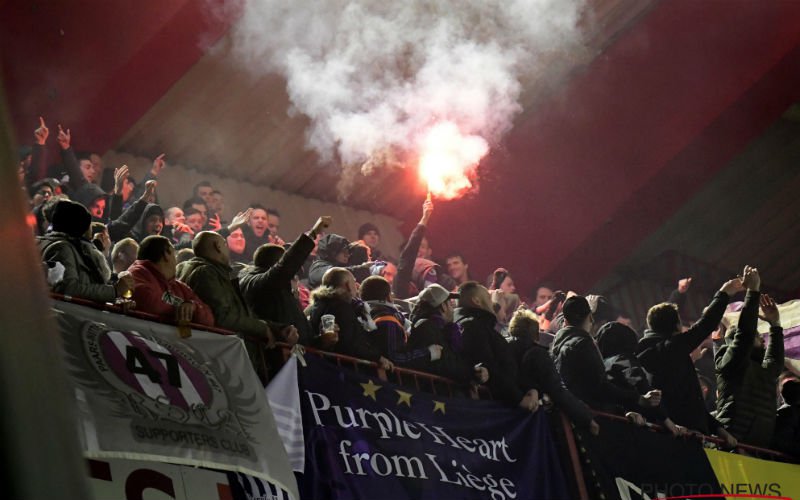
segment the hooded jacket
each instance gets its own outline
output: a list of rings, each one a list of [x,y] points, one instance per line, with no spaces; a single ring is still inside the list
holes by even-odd
[[[686,332],[674,335],[670,332],[658,332],[647,330],[637,346],[636,354],[644,368],[653,376],[652,385],[662,391],[661,407],[673,422],[705,434],[716,432],[720,424],[707,412],[695,368],[689,354],[704,341],[719,324],[729,300],[728,294],[720,291],[715,296],[699,321],[692,325]]]
[[[551,345],[551,351],[555,366],[568,390],[591,407],[600,410],[619,412],[623,410],[631,411],[636,409],[640,394],[635,390],[628,388],[621,388],[613,384],[607,379],[601,354],[591,335],[587,332],[575,326],[567,326],[558,331]]]
[[[98,265],[97,258],[102,256],[93,244],[83,238],[76,238],[60,232],[52,232],[37,238],[37,244],[42,256],[43,262],[51,264],[59,263],[64,266],[63,278],[51,287],[54,292],[104,303],[114,301],[117,296],[115,287],[107,283],[102,268]]]
[[[369,301],[370,315],[376,326],[375,330],[367,333],[370,342],[376,350],[380,351],[382,355],[398,365],[420,370],[430,371],[431,364],[436,363],[431,360],[431,354],[427,346],[414,348],[408,344],[408,337],[411,326],[401,311],[393,304],[381,301]]]
[[[88,209],[89,209],[94,202],[99,199],[107,199],[107,194],[98,185],[91,183],[84,183],[71,197],[71,199],[81,204]],[[108,206],[100,219],[93,219],[99,221],[106,219],[109,213]]]
[[[335,260],[336,256],[343,250],[349,247],[350,243],[346,238],[336,234],[328,234],[322,238],[319,242],[317,251],[318,259],[312,263],[308,273],[308,280],[309,288],[315,288],[320,286],[324,275],[327,270],[333,267],[342,267],[349,270],[353,274],[357,281],[361,281],[369,275],[369,268],[372,264],[368,263],[352,266],[338,264]]]
[[[192,303],[195,307],[191,322],[207,326],[214,326],[214,318],[210,308],[185,284],[174,278],[168,281],[152,262],[144,260],[136,260],[128,270],[135,279],[135,287],[132,298],[137,303],[137,308],[149,313],[159,316],[161,320],[171,324],[175,319],[176,307],[186,302]]]
[[[524,395],[517,385],[517,373],[512,351],[505,339],[500,333],[500,327],[494,314],[482,309],[471,307],[460,307],[455,310],[454,316],[455,322],[459,324],[463,330],[464,354],[473,364],[482,363],[489,373],[488,386],[494,397],[515,405],[519,403]]]
[[[311,327],[291,289],[291,282],[294,277],[314,247],[314,240],[303,233],[290,247],[284,254],[279,261],[269,268],[250,266],[244,268],[239,275],[239,281],[246,303],[256,316],[262,319],[293,325],[297,328],[299,336],[299,343],[307,345],[312,341]]]
[[[310,322],[311,330],[317,339],[317,333],[321,331],[321,317],[326,314],[334,315],[336,323],[339,327],[338,342],[328,349],[333,352],[372,361],[376,361],[381,357],[381,353],[371,345],[367,336],[367,329],[374,330],[375,326],[373,322],[368,309],[363,302],[349,299],[344,290],[327,287],[320,287],[312,293],[311,303],[307,311]]]
[[[141,243],[142,240],[149,235],[146,231],[146,222],[148,218],[154,215],[160,216],[163,224],[164,216],[163,210],[158,204],[147,204],[138,220],[130,232],[131,236],[137,243]]]
[[[781,327],[771,327],[768,348],[756,348],[753,343],[757,334],[758,311],[760,292],[749,290],[746,296],[737,327],[728,332],[726,339],[727,344],[721,347],[715,355],[718,393],[717,404],[717,418],[729,432],[742,442],[756,446],[767,447],[771,444],[776,418],[776,390],[778,378],[784,367],[784,352],[783,331]]]

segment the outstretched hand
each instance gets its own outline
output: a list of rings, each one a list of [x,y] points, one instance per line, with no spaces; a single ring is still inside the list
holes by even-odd
[[[70,129],[64,130],[60,124],[58,124],[58,128],[59,132],[57,137],[57,141],[62,149],[66,150],[70,148],[71,140],[71,134]]]
[[[161,171],[166,165],[164,159],[165,154],[163,153],[154,159],[151,170],[152,177],[157,177]]]
[[[772,326],[780,326],[780,314],[777,306],[773,299],[768,294],[763,294],[760,298],[760,305],[762,313],[759,317],[763,320],[767,322]]]
[[[129,167],[126,165],[122,165],[121,167],[115,168],[114,173],[114,194],[121,194],[125,179],[129,178]]]
[[[232,220],[228,227],[229,231],[232,232],[240,228],[248,223],[252,214],[253,210],[252,208],[248,208],[248,209],[242,212],[237,213],[235,217]]]
[[[678,285],[678,292],[683,294],[687,292],[691,284],[693,278],[689,277],[679,280]]]
[[[49,130],[45,124],[43,117],[39,116],[40,124],[38,128],[34,132],[34,137],[36,141],[39,145],[44,145],[49,135]]]

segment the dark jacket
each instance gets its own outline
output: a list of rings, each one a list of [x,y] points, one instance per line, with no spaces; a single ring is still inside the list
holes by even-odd
[[[141,217],[148,205],[147,200],[139,199],[128,208],[124,210],[118,218],[112,220],[107,225],[112,242],[116,242],[130,236],[132,230]],[[112,196],[110,201],[113,201],[114,196]]]
[[[368,301],[370,314],[377,328],[373,331],[366,333],[371,345],[383,355],[394,363],[402,366],[419,370],[429,371],[431,364],[437,363],[431,360],[430,350],[425,346],[414,348],[408,345],[407,339],[411,325],[407,324],[407,320],[400,310],[392,304],[379,301]]]
[[[417,225],[412,232],[404,248],[402,249],[397,267],[398,270],[392,285],[394,294],[397,298],[404,299],[414,296],[417,292],[412,292],[410,288],[418,251],[426,231],[426,226],[422,225]]]
[[[98,253],[92,243],[82,238],[73,238],[64,233],[52,232],[37,238],[38,248],[42,255],[42,262],[53,264],[57,262],[64,266],[64,274],[62,279],[51,288],[54,292],[86,299],[98,302],[113,302],[117,297],[115,287],[105,281],[102,270],[94,258]]]
[[[524,395],[517,385],[517,377],[516,368],[512,352],[506,340],[500,333],[500,328],[494,314],[483,309],[462,307],[455,310],[454,319],[463,328],[464,354],[473,364],[482,363],[489,373],[488,386],[495,398],[517,405]]]
[[[329,349],[333,352],[376,362],[382,354],[369,343],[365,326],[372,320],[362,302],[354,300],[348,300],[343,291],[327,287],[323,287],[316,290],[312,295],[312,301],[307,311],[310,320],[311,330],[317,339],[317,333],[321,331],[320,325],[322,315],[329,314],[335,316],[336,323],[339,327],[338,342]]]
[[[594,409],[607,411],[620,412],[624,410],[631,411],[636,409],[639,397],[639,393],[634,390],[621,388],[613,384],[607,379],[603,362],[600,352],[593,339],[589,333],[576,327],[567,326],[557,332],[551,347],[551,352],[555,366],[568,390],[577,397]]]
[[[767,349],[754,347],[754,341],[757,334],[757,327],[760,292],[748,291],[740,315],[738,326],[728,333],[728,344],[720,348],[715,357],[716,364],[718,393],[717,404],[717,418],[730,433],[743,443],[764,447],[770,446],[775,426],[777,381],[784,364],[784,354],[783,331],[781,327],[771,327],[769,345]]]
[[[459,383],[466,384],[474,378],[473,364],[463,355],[463,332],[459,324],[448,322],[438,311],[424,317],[413,318],[414,322],[410,334],[408,344],[410,348],[426,348],[430,345],[439,345],[443,347],[442,356],[440,360],[430,364],[429,370],[433,373],[453,380]]]
[[[160,216],[163,222],[164,215],[163,210],[159,205],[150,203],[146,205],[134,227],[131,229],[130,236],[139,243],[146,237],[150,235],[146,231],[146,222],[148,218],[154,215]]]
[[[800,406],[785,404],[778,409],[772,444],[771,448],[787,453],[796,457],[800,457]]]
[[[257,236],[249,225],[245,225],[241,227],[246,241],[245,249],[241,258],[242,262],[251,262],[253,259],[253,255],[258,248],[263,245],[271,242],[269,238],[271,232],[267,229],[261,237]],[[227,237],[227,232],[223,232],[219,232],[225,237]]]
[[[662,333],[647,330],[638,344],[636,353],[644,368],[653,376],[652,385],[662,391],[661,407],[673,422],[705,434],[716,432],[720,424],[707,412],[694,365],[689,354],[704,341],[719,324],[729,300],[728,294],[719,291],[700,319],[685,332],[680,334]]]
[[[348,266],[340,264],[320,258],[319,258],[313,262],[308,272],[308,283],[310,288],[318,288],[322,283],[322,279],[325,273],[332,267],[341,267],[347,269],[353,274],[358,282],[360,278],[364,279],[364,271],[367,271],[372,264],[368,263],[354,266]]]
[[[239,281],[246,303],[255,315],[263,319],[293,325],[297,328],[299,335],[299,344],[308,345],[312,339],[311,327],[296,298],[292,292],[291,282],[294,277],[314,247],[314,240],[303,233],[290,247],[284,254],[279,261],[269,268],[265,268],[248,266],[239,273]]]
[[[267,323],[253,315],[249,309],[240,290],[238,280],[230,278],[231,271],[229,266],[218,264],[197,256],[177,265],[177,278],[188,285],[211,309],[217,326],[237,332],[244,338],[247,349],[257,373],[264,383],[266,375],[264,368],[265,361],[263,343],[255,339],[266,339]],[[278,332],[273,330],[273,335],[277,338]]]
[[[547,348],[538,344],[532,343],[530,348],[526,351],[521,361],[518,380],[520,389],[525,392],[531,389],[536,389],[540,395],[547,394],[555,406],[561,410],[578,426],[587,426],[593,417],[587,405],[572,394],[565,386],[554,365]]]

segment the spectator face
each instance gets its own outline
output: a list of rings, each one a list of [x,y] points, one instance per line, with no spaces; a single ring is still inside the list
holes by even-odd
[[[89,211],[93,217],[98,218],[102,218],[105,211],[106,203],[104,198],[99,198],[93,201],[89,207]]]
[[[197,196],[203,199],[207,204],[211,204],[211,199],[213,187],[209,186],[200,186],[197,190]]]
[[[349,275],[344,285],[345,290],[347,291],[350,296],[350,299],[357,297],[358,293],[358,286],[353,276]]]
[[[335,258],[335,262],[340,265],[345,265],[349,262],[350,254],[349,250],[346,249],[341,251],[337,254]]]
[[[432,255],[432,248],[430,247],[427,239],[423,237],[418,252],[417,257],[426,259],[430,260]]]
[[[232,232],[231,232],[227,239],[228,246],[231,252],[235,254],[241,254],[245,251],[246,241],[243,234],[242,229],[238,229]]]
[[[206,225],[208,213],[207,212],[207,208],[205,205],[195,204],[191,206],[200,212],[200,216],[202,220],[202,223],[201,228]]]
[[[35,194],[33,198],[33,205],[38,206],[46,202],[53,196],[53,192],[50,186],[41,186]]]
[[[85,180],[90,183],[94,183],[96,180],[96,171],[91,161],[87,159],[81,159],[80,162],[80,169],[83,175]]]
[[[395,277],[397,273],[397,268],[393,263],[388,263],[382,270],[380,274],[383,278],[385,278],[390,285],[392,284]]]
[[[268,229],[268,219],[266,211],[261,209],[254,209],[251,215],[249,223],[254,233],[258,237],[262,237]]]
[[[278,235],[279,228],[280,224],[280,217],[272,214],[267,214],[267,223],[270,234],[274,235]]]
[[[95,173],[95,179],[102,179],[102,174],[104,167],[102,159],[98,154],[92,153],[89,158]]]
[[[553,292],[550,288],[544,287],[539,287],[536,294],[535,306],[539,306],[544,304],[553,298]]]
[[[516,290],[513,280],[510,276],[506,276],[502,283],[500,285],[499,289],[506,293],[513,294]]]
[[[462,258],[458,256],[454,256],[447,259],[446,263],[448,274],[455,280],[459,283],[466,279],[466,275],[468,267],[468,265],[463,262]]]
[[[178,207],[171,207],[165,214],[165,220],[166,224],[173,225],[173,227],[176,223],[181,224],[186,224],[186,219],[183,210]]]
[[[123,183],[122,190],[121,194],[124,201],[128,200],[132,194],[135,188],[134,183],[129,179],[125,179]]]
[[[145,221],[144,225],[145,233],[148,235],[159,235],[163,228],[163,218],[159,215],[155,214],[148,217]]]
[[[222,194],[216,193],[211,196],[211,206],[213,211],[218,214],[221,214],[224,208],[224,199]]]
[[[201,231],[205,223],[204,219],[202,215],[198,213],[194,213],[185,219],[185,224],[189,226],[196,234]]]
[[[371,230],[366,232],[363,236],[363,240],[369,247],[373,249],[377,247],[380,241],[380,236],[375,230]]]

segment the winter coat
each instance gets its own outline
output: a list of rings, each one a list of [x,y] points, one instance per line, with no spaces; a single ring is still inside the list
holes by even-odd
[[[656,332],[646,329],[644,336],[638,343],[636,354],[642,365],[653,376],[652,385],[662,391],[661,407],[673,422],[705,434],[716,432],[720,424],[707,412],[694,365],[689,354],[708,337],[719,324],[729,300],[728,294],[718,291],[699,321],[692,325],[686,332],[677,334]]]
[[[454,315],[455,321],[463,328],[464,354],[473,364],[482,363],[489,373],[488,386],[495,398],[516,405],[521,401],[523,394],[517,386],[517,374],[512,352],[506,340],[499,332],[499,325],[493,313],[477,308],[462,307],[456,309]]]
[[[253,260],[253,256],[256,250],[261,246],[265,244],[271,243],[269,229],[266,230],[261,237],[255,235],[252,229],[249,225],[245,225],[241,228],[246,241],[245,249],[240,260],[243,262],[250,262]],[[228,234],[220,232],[226,238]]]
[[[366,307],[363,302],[348,299],[343,290],[326,287],[320,287],[312,293],[311,303],[307,311],[310,320],[311,330],[315,336],[316,344],[321,327],[321,317],[326,314],[333,315],[339,328],[337,343],[328,349],[333,352],[372,361],[376,361],[381,357],[381,353],[371,345],[367,337],[367,330],[374,330],[375,326]]]
[[[249,266],[243,269],[239,275],[239,282],[246,302],[251,311],[259,318],[276,322],[293,325],[297,328],[299,336],[299,344],[308,345],[312,339],[311,327],[296,298],[292,292],[291,282],[294,277],[314,247],[314,240],[303,233],[290,247],[284,254],[279,261],[269,268]]]
[[[727,344],[719,349],[715,356],[718,392],[716,417],[725,427],[732,434],[741,442],[766,448],[771,444],[776,418],[776,395],[777,381],[784,364],[784,354],[783,331],[781,327],[771,327],[769,345],[766,349],[754,347],[754,341],[756,336],[760,293],[756,291],[748,291],[740,315],[738,326],[728,333]]]
[[[177,278],[188,285],[211,309],[217,326],[234,331],[242,336],[254,367],[262,382],[266,381],[264,341],[267,337],[267,323],[251,314],[239,287],[238,279],[231,279],[231,270],[229,266],[215,263],[198,256],[177,265]],[[273,335],[277,338],[278,332],[273,330]]]
[[[771,448],[787,453],[796,457],[800,457],[800,406],[785,404],[777,410],[777,415]]]
[[[37,238],[37,244],[42,256],[42,261],[49,264],[60,263],[64,268],[63,277],[51,287],[54,292],[104,303],[114,301],[117,296],[115,287],[107,282],[104,273],[101,262],[104,258],[92,243],[82,238],[73,238],[64,233],[56,232],[51,232]]]
[[[131,231],[140,219],[144,211],[149,205],[146,200],[139,199],[128,208],[124,210],[118,218],[113,218],[107,225],[110,237],[113,243],[130,236]],[[116,213],[116,209],[113,206],[115,198],[121,201],[121,197],[112,196],[109,203],[112,205],[111,212]]]
[[[128,270],[135,280],[135,287],[132,298],[136,303],[138,309],[157,316],[163,321],[170,323],[175,321],[176,307],[186,302],[192,303],[195,307],[191,322],[207,326],[214,326],[214,317],[210,308],[187,285],[176,279],[167,280],[152,262],[143,260],[136,260]]]
[[[376,326],[376,330],[366,333],[372,346],[384,356],[397,365],[419,370],[429,371],[432,363],[430,350],[426,347],[411,348],[407,341],[411,325],[399,309],[391,303],[379,301],[369,301],[370,314]]]
[[[311,264],[308,273],[308,280],[309,288],[313,289],[321,286],[324,274],[332,267],[341,267],[350,271],[358,281],[359,277],[364,277],[364,271],[367,271],[372,264],[368,263],[355,266],[346,266],[327,260],[319,258]]]
[[[578,426],[587,426],[593,417],[590,410],[586,404],[571,393],[566,387],[560,376],[546,347],[533,343],[530,348],[526,351],[521,361],[518,379],[520,389],[525,392],[531,389],[536,389],[540,395],[547,394],[555,406],[561,410]]]
[[[441,359],[431,364],[428,370],[435,374],[448,378],[462,384],[470,382],[474,376],[473,364],[463,354],[463,331],[457,323],[448,322],[440,313],[434,313],[426,317],[415,318],[409,337],[409,348],[426,348],[430,345],[439,345],[443,347]]]
[[[567,326],[558,331],[551,346],[551,352],[555,366],[568,390],[577,397],[594,409],[615,412],[635,410],[640,394],[634,390],[621,388],[613,384],[607,379],[601,354],[594,340],[588,332],[573,326]]]

